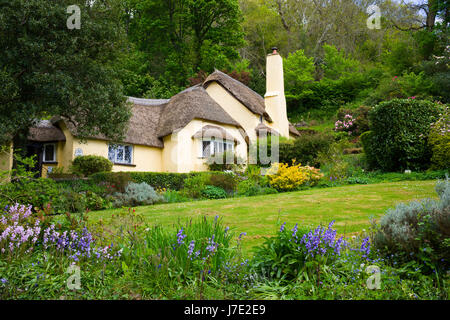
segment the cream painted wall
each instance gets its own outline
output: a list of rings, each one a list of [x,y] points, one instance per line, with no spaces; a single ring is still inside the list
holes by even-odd
[[[58,167],[63,167],[66,172],[68,171],[71,165],[73,160],[74,152],[73,145],[74,139],[72,135],[62,120],[59,123],[61,129],[66,137],[66,141],[60,142],[58,145],[57,153],[57,157]]]
[[[207,93],[234,119],[243,127],[249,137],[250,141],[256,141],[257,138],[255,129],[260,122],[260,116],[255,114],[249,110],[220,85],[216,82],[212,82],[206,89]]]
[[[281,136],[288,138],[290,137],[289,132],[289,122],[287,116],[287,112],[286,101],[284,91],[284,85],[283,64],[282,57],[278,54],[271,54],[267,56],[266,71],[266,82],[265,107],[267,112],[273,120],[273,124],[267,124],[279,132]]]
[[[213,122],[194,119],[187,126],[171,135],[164,138],[164,147],[162,154],[163,171],[168,172],[180,172],[203,171],[207,171],[206,160],[202,158],[200,153],[202,140],[192,138],[193,135],[207,125],[212,125],[221,127],[230,133],[235,138],[240,142],[235,148],[236,154],[245,160],[247,160],[247,145],[238,128],[231,125],[218,124]]]
[[[123,171],[149,171],[158,172],[162,171],[162,152],[160,148],[151,147],[139,145],[133,145],[132,166],[116,164],[114,164],[113,169],[114,172]],[[81,149],[84,155],[96,155],[108,158],[108,141],[88,139],[86,143],[82,143],[78,138],[73,139],[72,159],[74,158],[74,154],[77,149]]]

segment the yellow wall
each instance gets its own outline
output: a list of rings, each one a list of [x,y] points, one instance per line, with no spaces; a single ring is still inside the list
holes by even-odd
[[[266,73],[266,85],[267,91],[265,95],[265,107],[267,112],[273,120],[273,124],[267,124],[279,132],[281,136],[289,138],[289,124],[287,116],[287,112],[286,101],[284,93],[284,85],[283,64],[282,57],[278,54],[272,54],[267,56]]]
[[[159,148],[137,145],[133,145],[132,166],[116,164],[113,165],[113,172],[124,171],[151,171],[158,172],[162,170],[161,157],[161,149]],[[108,158],[108,141],[88,139],[86,143],[82,143],[79,139],[75,138],[73,142],[73,147],[72,158],[77,148],[81,149],[84,155],[96,155]]]
[[[68,171],[72,163],[73,159],[74,151],[73,146],[74,142],[74,138],[62,120],[59,123],[61,129],[66,137],[66,141],[61,142],[58,144],[57,155],[58,167],[63,167],[66,172]]]
[[[207,93],[234,119],[243,127],[249,137],[250,141],[256,141],[256,137],[257,138],[255,129],[260,122],[260,116],[254,113],[249,110],[220,85],[216,82],[211,82],[206,89]]]
[[[206,159],[200,157],[201,143],[201,139],[193,139],[192,136],[206,125],[212,125],[223,128],[239,141],[239,144],[235,148],[236,154],[245,160],[247,159],[247,144],[237,128],[231,125],[218,124],[212,122],[194,119],[186,126],[177,132],[164,138],[164,148],[162,153],[163,171],[168,172],[180,172],[203,171],[207,171],[207,167],[205,163]]]

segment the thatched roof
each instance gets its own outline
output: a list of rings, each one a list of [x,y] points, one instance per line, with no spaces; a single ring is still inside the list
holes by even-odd
[[[182,129],[194,119],[199,119],[241,127],[241,125],[237,122],[216,102],[211,98],[203,87],[199,85],[197,85],[181,92],[171,98],[162,111],[158,133],[158,137],[161,138],[170,134],[178,129]]]
[[[52,122],[48,120],[40,120],[37,124],[30,128],[28,136],[28,140],[32,141],[41,142],[46,142],[63,141],[67,140],[62,130],[55,126],[54,126]]]
[[[279,136],[280,134],[275,130],[262,123],[260,123],[255,129],[256,132],[258,136],[263,135],[263,136],[268,134],[266,133],[270,133],[271,135],[275,135]]]
[[[163,148],[164,146],[162,140],[158,138],[157,134],[162,110],[166,104],[164,102],[161,104],[148,105],[142,104],[135,104],[132,109],[132,115],[129,121],[128,130],[125,136],[124,142],[132,144]]]
[[[210,125],[206,125],[200,130],[195,133],[192,137],[193,138],[213,138],[223,140],[235,141],[239,145],[239,141],[231,134],[223,128],[215,126]]]
[[[252,112],[259,115],[264,116],[267,121],[272,122],[272,120],[268,114],[265,110],[265,105],[264,98],[254,91],[240,82],[236,80],[224,73],[217,70],[213,73],[207,77],[203,84],[204,88],[207,88],[210,83],[214,81],[218,83],[234,97],[239,101]]]
[[[169,100],[143,99],[133,98],[131,97],[127,100],[134,103],[132,110],[132,115],[128,124],[128,129],[122,142],[128,144],[141,145],[162,148],[164,147],[162,140],[158,138],[157,133],[161,112],[165,104]],[[76,128],[70,121],[64,121],[72,135],[78,136]],[[94,135],[87,138],[102,140],[111,141],[103,135]]]
[[[249,140],[241,125],[234,119],[213,99],[209,95],[205,89],[211,82],[216,81],[247,108],[254,113],[265,117],[268,121],[272,121],[265,109],[264,99],[258,94],[240,82],[219,71],[215,71],[207,78],[203,84],[196,85],[181,92],[169,99],[145,99],[129,97],[127,101],[133,103],[132,113],[123,143],[133,144],[161,148],[165,147],[161,138],[171,134],[175,131],[183,128],[195,119],[236,126],[249,144]],[[56,126],[52,126],[53,137],[65,138],[61,131]],[[77,137],[76,127],[70,121],[64,121],[72,134]],[[279,134],[265,125],[256,127],[257,132],[265,130]],[[110,140],[100,134],[88,138],[103,140]],[[295,135],[299,135],[298,131],[290,124],[290,132]],[[44,130],[39,130],[39,136],[44,136]],[[50,124],[60,120],[53,120]]]

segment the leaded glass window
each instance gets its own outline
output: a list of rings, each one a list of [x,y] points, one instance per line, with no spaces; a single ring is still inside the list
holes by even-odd
[[[109,145],[108,154],[108,159],[114,163],[123,164],[132,164],[132,146],[124,145]]]

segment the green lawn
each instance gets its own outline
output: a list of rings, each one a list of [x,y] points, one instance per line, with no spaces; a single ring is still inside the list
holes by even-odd
[[[311,189],[302,191],[261,196],[199,201],[138,207],[136,211],[144,215],[150,224],[171,225],[179,220],[183,222],[189,219],[206,215],[212,217],[218,215],[223,218],[225,225],[235,228],[238,233],[247,232],[243,246],[245,251],[262,242],[264,236],[273,235],[279,227],[280,223],[287,222],[289,227],[296,223],[305,226],[309,225],[328,224],[331,220],[336,220],[335,226],[340,234],[347,235],[360,231],[369,226],[369,221],[371,216],[378,218],[382,216],[388,207],[392,207],[401,202],[429,197],[438,197],[434,191],[435,181],[404,181],[400,182],[361,185],[357,185],[318,189]],[[116,212],[121,209],[93,212],[89,215],[91,220],[103,219],[106,223],[112,213]]]

